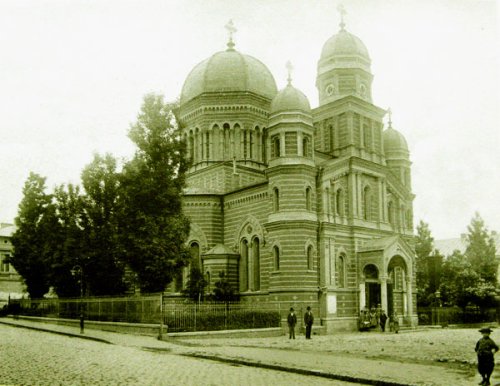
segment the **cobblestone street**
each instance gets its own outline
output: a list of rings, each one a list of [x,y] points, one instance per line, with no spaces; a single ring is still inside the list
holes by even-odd
[[[219,385],[332,385],[337,386],[353,384],[316,377],[287,373],[287,372],[232,365],[185,357],[166,351],[156,350],[152,351],[118,345],[113,345],[41,332],[0,325],[0,385],[7,385]]]

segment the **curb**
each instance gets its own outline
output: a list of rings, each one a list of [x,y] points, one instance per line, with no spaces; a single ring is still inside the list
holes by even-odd
[[[28,329],[45,332],[77,338],[95,341],[98,342],[107,344],[111,344],[113,343],[109,341],[101,338],[98,338],[81,334],[77,334],[69,333],[58,331],[36,327],[13,323],[7,322],[0,320],[0,324],[8,325],[10,326]]]
[[[353,376],[330,373],[322,370],[310,370],[299,368],[288,367],[283,365],[277,365],[240,359],[219,357],[219,356],[196,353],[183,353],[179,355],[221,362],[261,368],[282,371],[310,376],[316,376],[329,379],[333,379],[348,382],[355,382],[359,384],[382,386],[415,386],[411,384],[378,380],[357,377]]]

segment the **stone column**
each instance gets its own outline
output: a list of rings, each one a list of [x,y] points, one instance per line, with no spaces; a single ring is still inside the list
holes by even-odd
[[[300,131],[298,131],[297,134],[297,154],[298,156],[302,156],[304,155],[303,142],[303,133]]]
[[[406,281],[406,297],[405,295],[406,301],[406,314],[408,319],[412,324],[413,308],[412,291],[412,287],[411,278],[407,276]]]
[[[382,276],[380,277],[381,287],[381,308],[387,312],[388,308],[387,293],[387,276]]]
[[[366,306],[366,289],[364,281],[359,284],[359,310],[363,310]]]
[[[288,156],[285,153],[285,134],[286,133],[282,132],[280,134],[280,157]]]

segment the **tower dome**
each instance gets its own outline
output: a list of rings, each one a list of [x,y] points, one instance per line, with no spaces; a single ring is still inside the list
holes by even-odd
[[[310,114],[311,110],[310,104],[307,98],[301,91],[294,87],[289,83],[284,89],[280,90],[271,103],[270,113],[274,114],[287,111],[301,111]]]
[[[362,60],[370,63],[370,57],[367,49],[363,42],[356,36],[348,32],[342,28],[339,32],[328,39],[323,46],[320,60],[328,59],[334,57],[344,57],[346,56],[357,57]]]
[[[317,79],[316,83],[319,93],[319,98],[320,106],[348,96],[355,96],[371,103],[371,88],[373,77],[371,73],[371,60],[367,49],[363,42],[357,36],[345,30],[345,24],[343,18],[345,11],[342,15],[339,32],[328,39],[323,46],[317,69]]]
[[[403,135],[398,131],[389,126],[383,133],[383,140],[384,148],[385,152],[402,151],[409,152],[407,142]]]
[[[235,50],[230,46],[227,50],[218,52],[195,66],[186,79],[183,86],[181,94],[180,103],[183,104],[204,93],[225,92],[251,92],[269,99],[271,99],[277,94],[277,88],[274,78],[267,67],[257,59],[251,56],[243,54]]]

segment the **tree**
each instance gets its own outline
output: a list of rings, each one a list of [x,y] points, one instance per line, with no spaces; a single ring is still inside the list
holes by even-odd
[[[80,188],[72,184],[60,185],[54,189],[53,197],[56,221],[50,233],[45,242],[50,253],[48,257],[48,264],[50,261],[50,284],[59,297],[75,297],[80,295],[80,277],[75,277],[71,274],[71,270],[78,264],[85,271],[83,264],[84,248],[84,239],[82,219],[83,215],[83,197],[80,192]]]
[[[177,125],[172,110],[173,106],[165,103],[162,96],[149,94],[145,98],[136,122],[130,129],[129,136],[138,148],[132,160],[124,165],[120,181],[122,194],[121,199],[120,231],[122,245],[128,265],[137,275],[141,291],[146,292],[154,292],[163,291],[189,259],[189,253],[184,245],[189,232],[189,222],[182,212],[181,193],[185,185],[185,174],[189,165],[186,156],[186,146],[178,135]]]
[[[201,302],[204,299],[205,289],[208,284],[204,276],[202,271],[198,267],[193,265],[192,267],[191,265],[188,281],[186,285],[186,289],[182,291],[184,295],[195,301]]]
[[[418,293],[418,304],[422,306],[428,306],[433,300],[435,296],[434,294],[439,287],[439,282],[441,273],[442,257],[437,251],[433,251],[433,240],[428,224],[422,221],[420,221],[417,227],[417,233],[415,249],[416,255],[416,277]]]
[[[448,257],[443,266],[443,276],[440,289],[442,298],[447,304],[459,306],[465,311],[465,307],[472,304],[482,307],[491,306],[492,304],[494,292],[494,286],[484,280],[473,268],[468,258],[462,252],[456,251]]]
[[[478,213],[475,213],[468,228],[468,232],[467,239],[468,245],[465,252],[465,255],[470,262],[473,269],[488,283],[496,286],[498,263],[496,260],[496,249],[494,240],[492,236],[488,231],[482,219]]]
[[[55,222],[54,208],[51,195],[46,193],[45,178],[35,173],[31,172],[23,188],[23,198],[19,205],[18,215],[15,220],[17,228],[12,237],[14,251],[9,260],[16,270],[24,279],[28,292],[32,298],[39,298],[49,291],[49,275],[50,267],[48,263],[51,251],[47,247],[46,240],[49,236]]]
[[[84,242],[80,266],[82,267],[88,292],[93,295],[113,295],[125,293],[123,251],[119,243],[118,228],[118,214],[120,210],[119,204],[120,174],[117,170],[117,161],[109,154],[102,156],[95,154],[92,162],[85,167],[81,175],[82,183],[86,193],[83,201],[82,230]]]
[[[224,271],[219,271],[219,280],[215,283],[215,287],[213,293],[214,300],[224,302],[237,301],[239,298],[235,290],[232,286],[227,277]]]

